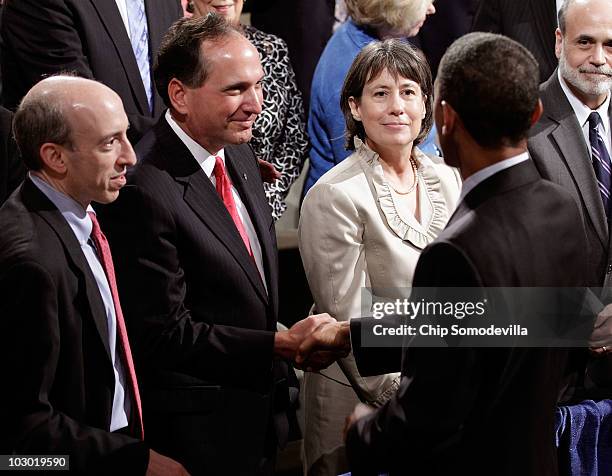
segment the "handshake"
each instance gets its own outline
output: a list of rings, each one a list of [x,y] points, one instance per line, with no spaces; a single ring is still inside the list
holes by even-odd
[[[276,332],[274,340],[274,353],[281,357],[292,361],[296,367],[309,371],[316,371],[326,368],[339,358],[347,356],[351,349],[350,340],[350,327],[348,322],[339,322],[327,314],[320,314],[310,316],[296,323],[290,329]]]

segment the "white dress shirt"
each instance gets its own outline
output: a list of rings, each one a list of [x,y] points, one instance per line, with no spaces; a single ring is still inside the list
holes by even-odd
[[[608,114],[611,97],[609,92],[606,99],[600,107],[595,110],[593,110],[583,104],[581,100],[576,97],[567,85],[564,79],[558,70],[558,76],[561,87],[573,109],[584,136],[586,143],[590,150],[590,138],[588,117],[593,112],[598,112],[602,121],[598,124],[598,131],[602,138],[609,154],[612,155],[610,128],[610,119]]]
[[[127,32],[127,34],[131,41],[131,35],[129,25],[129,20],[127,8],[126,0],[115,0],[117,6]]]
[[[165,118],[172,129],[189,150],[194,158],[206,174],[216,189],[216,180],[213,173],[216,160],[215,157],[219,156],[225,165],[224,149],[219,150],[215,156],[206,150],[189,136],[174,120],[169,109],[165,114]],[[242,201],[238,192],[232,183],[231,188],[237,211],[247,233],[255,262],[267,293],[267,286],[263,264],[262,252],[260,243],[253,224],[246,207]],[[226,168],[226,170],[229,179],[229,173]]]
[[[92,245],[90,239],[93,223],[87,212],[94,212],[90,205],[86,211],[70,197],[55,189],[34,173],[30,173],[29,177],[37,188],[54,204],[68,223],[79,243],[97,284],[104,306],[107,319],[108,340],[109,352],[112,361],[115,380],[111,420],[109,431],[114,431],[128,426],[131,404],[127,387],[125,373],[117,345],[117,325],[114,304],[109,284],[105,273],[96,251]]]
[[[479,184],[488,178],[501,171],[530,159],[527,152],[525,152],[510,158],[506,159],[484,168],[473,174],[463,181],[459,202],[463,200],[465,196]]]

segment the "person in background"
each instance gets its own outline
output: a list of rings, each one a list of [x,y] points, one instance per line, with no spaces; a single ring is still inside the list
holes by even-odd
[[[259,52],[264,75],[262,82],[263,98],[263,109],[253,126],[253,136],[250,143],[257,158],[270,163],[280,172],[280,177],[272,183],[264,181],[264,188],[275,219],[279,219],[286,208],[284,200],[291,186],[299,176],[308,152],[308,139],[306,131],[302,99],[296,84],[295,75],[292,68],[286,43],[279,37],[259,30],[251,26],[239,24],[244,0],[191,0],[195,17],[212,13],[221,15],[234,25],[242,29],[243,33]]]
[[[539,65],[539,76],[540,82],[546,81],[557,67],[557,61],[554,54],[555,36],[555,30],[557,26],[557,15],[563,0],[480,0],[471,29],[471,31],[481,31],[502,34],[516,40],[527,48],[535,57]]]
[[[428,134],[433,122],[433,95],[431,73],[425,57],[407,42],[392,39],[368,44],[357,56],[347,75],[341,95],[341,107],[346,123],[348,149],[352,151],[350,156],[328,172],[310,189],[303,202],[299,230],[300,251],[317,312],[327,312],[339,321],[347,321],[370,312],[372,301],[363,299],[362,292],[367,286],[377,297],[391,300],[403,297],[399,291],[408,292],[420,252],[442,231],[454,209],[459,196],[460,180],[457,171],[444,164],[441,158],[429,158],[415,146]],[[347,468],[341,430],[346,417],[360,400],[372,407],[380,407],[399,387],[399,373],[365,378],[359,375],[352,354],[321,374],[309,373],[305,375],[305,420],[304,451],[307,474],[331,476],[344,472]]]
[[[171,24],[183,15],[179,0],[4,0],[0,30],[2,45],[2,104],[13,111],[25,93],[36,83],[46,76],[68,71],[84,77],[97,80],[110,87],[121,97],[130,125],[128,137],[134,143],[153,125],[164,109],[163,102],[155,90],[151,74],[154,58],[162,37]]]
[[[310,152],[310,166],[304,189],[304,195],[324,173],[346,158],[350,153],[345,147],[344,137],[345,125],[344,119],[340,106],[340,94],[345,76],[351,64],[361,49],[373,40],[397,37],[413,37],[418,33],[427,16],[436,12],[431,0],[345,0],[350,19],[337,29],[328,43],[319,61],[313,77],[308,125],[308,133],[312,146]],[[421,138],[423,152],[438,156],[434,142],[435,132],[433,128],[431,133],[427,139]]]
[[[312,78],[318,61],[332,33],[335,19],[334,12],[336,2],[332,0],[257,0],[250,3],[251,15],[251,25],[262,31],[274,34],[287,42],[289,54],[296,77],[297,86],[301,92],[306,113],[308,113]]]
[[[136,158],[127,136],[128,121],[119,96],[106,86],[83,78],[57,76],[40,81],[24,97],[14,117],[15,138],[29,172],[23,184],[0,208],[0,360],[2,374],[11,384],[4,387],[0,397],[0,453],[17,455],[68,455],[70,472],[77,474],[97,475],[120,474],[159,476],[178,476],[187,474],[180,464],[151,450],[144,442],[140,393],[120,302],[118,298],[111,252],[91,205],[92,201],[105,204],[116,200],[124,184],[127,167],[135,164]]]

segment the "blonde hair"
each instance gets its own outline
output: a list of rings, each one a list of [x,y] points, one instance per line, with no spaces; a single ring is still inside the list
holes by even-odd
[[[419,20],[425,16],[425,11],[432,2],[432,0],[345,0],[346,6],[348,13],[355,23],[360,25],[372,27],[377,30],[384,29],[391,29],[394,31],[410,31]]]

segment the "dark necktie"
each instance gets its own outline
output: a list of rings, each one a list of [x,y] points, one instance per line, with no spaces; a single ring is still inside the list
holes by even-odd
[[[234,222],[239,233],[251,257],[253,257],[253,253],[251,247],[250,242],[242,221],[237,211],[231,188],[231,183],[226,173],[223,161],[220,157],[215,156],[215,165],[213,171],[216,181],[216,189]]]
[[[95,245],[98,256],[105,272],[110,289],[114,305],[118,332],[118,339],[120,346],[124,369],[128,370],[128,384],[131,392],[132,402],[135,403],[138,419],[138,428],[141,438],[144,438],[141,401],[130,347],[127,334],[125,323],[120,304],[116,282],[114,268],[110,248],[106,238],[102,232],[94,212],[88,212],[93,225],[91,235],[91,237]]]
[[[589,116],[589,138],[592,154],[592,160],[595,173],[607,218],[610,219],[610,212],[612,184],[612,163],[604,142],[598,130],[598,126],[601,120],[600,115],[596,112],[592,112]]]

